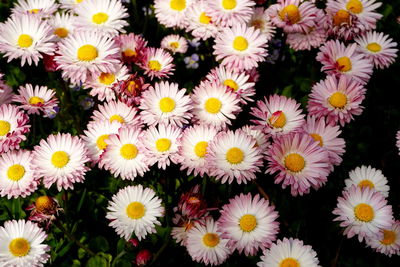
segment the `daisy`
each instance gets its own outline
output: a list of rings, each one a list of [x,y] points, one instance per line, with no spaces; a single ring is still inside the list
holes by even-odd
[[[137,114],[137,108],[131,107],[120,101],[110,101],[98,106],[98,110],[95,110],[91,119],[97,121],[106,120],[111,122],[116,121],[121,124],[128,125],[140,125],[140,118]]]
[[[272,242],[276,239],[276,236],[279,231],[279,223],[277,219],[279,215],[274,206],[269,203],[269,201],[261,197],[257,193],[254,197],[249,193],[245,195],[241,194],[236,196],[223,206],[221,211],[221,216],[218,221],[218,228],[222,233],[222,238],[226,238],[229,239],[228,245],[231,249],[236,250],[240,253],[243,253],[247,256],[254,256],[260,249],[263,250],[271,246]]]
[[[346,76],[348,78],[352,78],[357,81],[365,85],[369,80],[373,70],[373,65],[369,59],[364,58],[363,54],[357,53],[357,44],[354,43],[348,46],[343,43],[336,40],[331,40],[326,42],[324,46],[321,47],[316,59],[324,66],[320,69],[330,75],[342,76]]]
[[[181,157],[181,170],[187,169],[187,175],[189,175],[193,172],[196,177],[198,175],[203,176],[208,173],[209,167],[206,156],[209,144],[211,142],[218,132],[216,128],[211,126],[206,126],[201,124],[199,125],[195,125],[188,128],[183,132],[181,140],[179,147],[179,153]]]
[[[290,187],[292,196],[307,194],[310,192],[310,187],[317,189],[326,183],[329,174],[331,169],[330,161],[328,152],[318,145],[320,144],[307,134],[301,133],[289,133],[289,134],[275,137],[273,143],[267,153],[268,166],[266,173],[272,174],[277,173],[275,177],[275,184],[282,183],[282,188]]]
[[[384,197],[388,197],[390,187],[387,185],[388,181],[386,177],[383,174],[381,170],[373,168],[370,166],[366,166],[357,167],[357,168],[349,172],[349,178],[345,180],[346,187],[345,190],[349,190],[352,185],[359,186],[360,188],[367,187],[376,191],[380,192]]]
[[[395,221],[391,227],[385,229],[381,229],[380,235],[370,238],[366,238],[366,244],[378,252],[382,253],[390,257],[393,255],[400,255],[400,221]]]
[[[28,114],[40,114],[40,111],[46,118],[48,113],[58,107],[58,100],[55,95],[55,91],[46,87],[48,86],[40,86],[36,85],[34,89],[31,84],[26,84],[25,86],[21,86],[18,90],[18,94],[13,96],[13,101],[21,104],[21,108],[27,111]]]
[[[19,0],[11,10],[12,14],[20,15],[27,14],[27,13],[32,14],[40,18],[52,16],[57,10],[59,6],[59,4],[57,4],[55,0]]]
[[[315,115],[318,117],[326,116],[326,123],[333,125],[339,123],[342,127],[345,123],[349,123],[353,118],[353,116],[361,115],[363,108],[361,104],[365,97],[366,89],[361,84],[354,80],[345,76],[338,78],[334,76],[328,76],[326,79],[314,85],[310,94],[309,97],[307,108],[310,115]]]
[[[158,169],[163,169],[165,170],[167,166],[169,166],[171,161],[176,164],[179,162],[178,146],[181,133],[181,129],[171,125],[159,124],[157,128],[154,126],[150,126],[144,133],[141,140],[143,146],[145,150],[144,152],[146,156],[146,163],[150,166],[154,165],[157,162]]]
[[[213,54],[216,56],[216,60],[222,60],[221,65],[234,69],[238,71],[247,70],[258,66],[258,62],[264,62],[267,55],[267,35],[262,34],[260,30],[253,27],[247,27],[246,24],[236,24],[231,28],[223,28],[219,34],[216,37]]]
[[[8,199],[13,198],[23,197],[24,198],[28,196],[37,189],[39,183],[37,174],[32,164],[32,155],[30,151],[26,150],[15,150],[4,153],[0,156],[0,193],[2,197],[7,196]]]
[[[46,140],[42,139],[39,144],[40,145],[35,146],[33,154],[34,156],[33,163],[40,177],[43,177],[43,183],[46,188],[50,188],[55,182],[59,192],[62,189],[73,189],[73,184],[75,183],[84,181],[84,177],[89,168],[85,166],[85,163],[89,161],[87,149],[84,144],[84,143],[79,137],[68,134],[63,134],[59,133],[56,135],[49,135]]]
[[[250,20],[252,13],[252,8],[255,4],[255,2],[250,0],[206,0],[208,5],[207,14],[212,17],[212,20],[218,25],[222,27],[233,26],[236,24],[242,24],[246,23]]]
[[[126,126],[119,129],[118,134],[110,135],[108,139],[106,140],[107,146],[104,153],[101,158],[100,165],[102,168],[103,164],[105,169],[110,171],[115,177],[120,176],[123,180],[127,179],[132,180],[137,176],[143,176],[145,172],[149,170],[147,163],[145,161],[144,149],[141,145],[140,137],[142,136],[142,132],[140,128]]]
[[[19,149],[19,145],[22,141],[27,140],[25,134],[30,131],[29,118],[26,114],[17,107],[13,105],[5,104],[0,106],[0,153],[6,152],[15,149]]]
[[[269,136],[264,133],[260,130],[255,127],[256,126],[245,125],[240,129],[248,135],[254,138],[256,142],[255,145],[255,146],[259,148],[259,149],[263,155],[263,159],[267,155],[267,151],[270,145],[271,145],[268,139]]]
[[[98,31],[104,34],[112,35],[112,36],[116,35],[120,32],[124,33],[126,31],[122,28],[129,24],[124,19],[128,18],[127,9],[123,6],[121,1],[117,0],[85,0],[75,8],[74,12],[78,15],[76,19],[76,24],[77,29],[82,29],[86,31]]]
[[[191,33],[195,38],[199,38],[203,40],[207,40],[211,37],[215,37],[219,30],[217,25],[216,25],[207,11],[208,7],[206,0],[201,0],[196,2],[196,4],[191,5],[189,9],[187,10],[186,14],[188,22],[186,29],[186,31]]]
[[[143,76],[139,75],[135,72],[134,74],[129,74],[129,76],[126,80],[119,81],[112,87],[118,99],[119,100],[129,106],[139,106],[141,99],[142,93],[150,87],[150,83],[146,83],[146,81]]]
[[[145,238],[148,233],[156,233],[155,225],[162,225],[156,218],[164,216],[164,207],[161,206],[161,199],[157,197],[155,192],[149,188],[145,188],[141,185],[135,186],[128,186],[118,191],[118,193],[114,195],[107,208],[108,210],[106,217],[110,221],[109,226],[113,227],[119,236],[127,241],[131,238],[132,232],[140,240]]]
[[[275,34],[276,27],[272,25],[272,23],[269,15],[267,10],[262,7],[254,7],[253,10],[252,15],[248,23],[247,24],[248,27],[253,27],[260,30],[262,34],[266,35],[268,42],[272,39]]]
[[[298,33],[289,33],[287,36],[286,42],[290,47],[291,48],[297,51],[302,50],[310,50],[313,48],[317,48],[324,44],[327,38],[327,36],[325,30],[321,27],[315,27],[307,29],[307,32],[303,33],[304,32]]]
[[[196,120],[199,124],[203,124],[210,125],[218,129],[224,128],[227,125],[231,125],[231,120],[236,118],[235,113],[240,112],[239,99],[232,91],[227,91],[225,86],[214,82],[205,81],[203,82],[193,90],[192,98],[193,102],[193,113]]]
[[[377,236],[381,229],[390,228],[394,221],[393,219],[392,206],[387,205],[387,201],[382,194],[368,187],[360,187],[353,185],[349,189],[342,192],[343,197],[339,197],[337,207],[334,209],[333,214],[339,216],[334,219],[334,221],[340,221],[340,226],[345,228],[343,235],[345,235],[350,238],[357,234],[359,242],[362,242],[364,238]]]
[[[204,225],[199,223],[195,224],[189,231],[187,235],[187,239],[186,246],[187,250],[193,261],[203,263],[206,265],[219,265],[223,263],[227,259],[231,252],[227,245],[229,240],[225,238],[222,238],[221,233],[217,228],[217,225],[212,218],[206,218]]]
[[[186,27],[187,23],[186,12],[191,5],[196,1],[193,0],[154,0],[155,15],[159,23],[169,28],[174,27],[182,28],[182,29]]]
[[[61,4],[61,8],[65,9],[69,11],[74,11],[84,0],[59,0],[60,4]]]
[[[268,134],[277,135],[285,134],[299,130],[305,122],[304,117],[305,116],[300,108],[300,104],[293,99],[278,95],[274,94],[267,99],[265,96],[264,101],[257,101],[257,107],[251,107],[251,114],[257,118],[256,120],[250,120],[257,125],[256,128],[259,129]]]
[[[188,48],[188,43],[186,39],[185,38],[175,34],[171,34],[163,38],[161,42],[161,48],[168,50],[175,54],[176,53],[186,53],[186,52]]]
[[[42,54],[48,54],[52,55],[55,50],[56,45],[50,41],[53,37],[51,27],[44,21],[38,17],[32,14],[22,14],[20,15],[11,15],[6,22],[5,21],[0,29],[0,52],[4,54],[3,56],[8,58],[7,63],[16,58],[21,58],[21,66],[24,66],[26,62],[30,65],[33,63],[38,66],[39,59],[43,58]]]
[[[4,226],[0,226],[0,250],[0,266],[14,266],[18,267],[27,266],[37,267],[42,266],[49,260],[50,256],[48,253],[50,251],[50,247],[43,243],[47,237],[46,232],[41,229],[38,225],[29,221],[21,220],[4,221]]]
[[[104,72],[107,73],[112,73],[117,69],[115,69],[119,62],[117,59],[118,53],[118,49],[115,45],[112,39],[97,32],[76,31],[74,34],[70,34],[59,43],[58,55],[54,58],[58,65],[58,69],[62,69],[62,76],[71,80],[72,83],[77,84],[81,82],[85,82],[89,75],[99,75]]]
[[[84,130],[84,134],[81,137],[85,144],[88,151],[88,156],[93,164],[97,164],[99,161],[102,154],[107,147],[107,143],[106,141],[110,135],[118,133],[118,131],[121,125],[118,121],[111,122],[107,120],[101,120],[97,121],[93,121],[88,124],[87,130]]]
[[[314,116],[308,116],[306,123],[303,127],[303,130],[311,136],[315,141],[319,142],[319,146],[323,147],[328,153],[331,164],[334,165],[339,166],[342,161],[342,156],[345,151],[345,139],[338,137],[341,133],[340,127],[336,125],[334,126],[327,124],[324,117],[318,118]]]
[[[141,118],[144,123],[148,125],[156,125],[160,123],[171,124],[180,127],[184,124],[188,124],[192,115],[190,112],[192,103],[190,97],[186,93],[186,88],[180,89],[178,87],[179,85],[175,83],[163,82],[159,82],[152,86],[142,94],[141,102],[139,108],[141,111]]]
[[[303,241],[298,239],[288,238],[290,239],[285,238],[282,240],[278,240],[277,243],[272,245],[270,249],[264,251],[263,256],[261,256],[261,262],[256,264],[260,267],[290,267],[294,266],[299,267],[319,267],[319,261],[316,252],[308,245],[304,245]]]
[[[9,104],[12,102],[13,94],[14,96],[12,88],[6,84],[6,82],[1,78],[3,78],[3,74],[0,73],[0,106],[4,104]]]
[[[373,31],[370,31],[361,36],[357,37],[355,40],[358,45],[358,50],[367,58],[373,61],[376,68],[382,69],[386,68],[395,61],[397,56],[396,54],[398,50],[397,48],[397,43],[387,35]]]
[[[75,29],[75,26],[74,26],[76,18],[72,13],[68,13],[64,12],[66,13],[57,13],[53,16],[48,19],[47,21],[52,28],[54,36],[56,41],[59,41],[67,37],[68,35],[73,33]]]
[[[148,77],[153,80],[155,76],[157,78],[164,78],[164,77],[168,78],[173,73],[175,65],[173,63],[173,59],[171,55],[162,48],[148,48],[143,56],[142,62],[140,65],[143,69]]]
[[[123,62],[130,63],[135,62],[133,63],[137,63],[141,61],[145,51],[146,51],[147,41],[142,37],[133,33],[128,33],[130,34],[121,34],[115,37],[114,40],[116,44],[119,48],[120,52]]]

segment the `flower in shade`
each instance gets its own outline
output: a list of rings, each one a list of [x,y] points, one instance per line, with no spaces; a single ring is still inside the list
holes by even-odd
[[[137,108],[131,107],[120,101],[110,101],[98,106],[98,110],[95,110],[91,119],[98,121],[99,120],[106,120],[110,122],[116,121],[124,125],[140,125],[140,118],[137,114]]]
[[[58,100],[55,96],[55,90],[49,89],[45,86],[39,86],[37,85],[33,88],[32,84],[26,84],[25,86],[21,86],[18,90],[18,94],[13,96],[13,101],[21,104],[21,108],[27,111],[28,114],[39,114],[40,112],[46,116],[48,112],[52,110],[58,106]]]
[[[36,190],[39,183],[39,178],[32,163],[32,159],[33,157],[30,151],[26,150],[13,150],[6,153],[2,153],[0,157],[0,193],[2,197],[7,196],[9,200],[11,198],[25,197],[30,195]]]
[[[29,117],[22,111],[18,107],[9,104],[0,105],[0,153],[6,152],[15,149],[19,149],[19,145],[23,140],[27,140],[25,134],[29,132],[30,128],[29,121]]]
[[[249,193],[245,195],[241,194],[236,196],[223,206],[221,211],[221,216],[218,220],[218,228],[222,233],[222,238],[226,238],[229,239],[228,246],[233,250],[238,250],[239,253],[243,253],[247,256],[254,256],[260,249],[263,250],[270,247],[275,239],[279,230],[278,213],[273,205],[270,205],[269,201],[261,197],[257,193],[254,197]]]
[[[53,32],[54,40],[59,41],[65,38],[70,34],[74,32],[75,28],[74,24],[76,19],[76,15],[75,17],[72,13],[56,13],[54,16],[50,17],[47,21],[52,28]]]
[[[345,76],[338,78],[334,76],[328,76],[325,80],[321,81],[313,86],[309,98],[307,108],[310,115],[314,115],[317,117],[325,116],[328,124],[334,125],[338,123],[343,126],[345,123],[349,123],[353,118],[353,116],[361,115],[363,108],[361,104],[365,97],[366,89],[361,84],[354,80]]]
[[[218,32],[218,27],[209,15],[207,9],[208,5],[206,0],[201,0],[190,6],[186,14],[188,21],[188,25],[185,30],[190,33],[195,37],[200,39],[205,40],[211,37],[215,37]]]
[[[162,39],[161,44],[161,48],[171,51],[173,53],[186,53],[188,46],[187,40],[183,37],[179,35],[173,34],[166,36]]]
[[[203,224],[197,223],[188,231],[187,238],[186,247],[189,254],[194,261],[202,263],[206,265],[219,265],[223,263],[228,257],[232,253],[228,246],[229,239],[221,237],[221,232],[218,230],[216,222],[211,218],[207,218]]]
[[[161,48],[150,48],[146,50],[141,63],[140,62],[140,66],[144,69],[145,73],[151,80],[155,78],[166,78],[173,74],[174,69],[173,58],[168,52]]]
[[[159,23],[165,26],[170,28],[172,27],[185,28],[188,22],[187,21],[186,13],[188,9],[195,1],[193,0],[154,0],[155,15]]]
[[[373,168],[370,166],[366,166],[362,165],[349,172],[349,178],[345,180],[346,187],[345,190],[349,190],[353,185],[360,187],[360,188],[367,187],[376,191],[380,192],[384,197],[388,197],[390,187],[387,185],[388,181],[386,177],[383,174],[381,170]]]
[[[149,262],[152,257],[152,255],[150,251],[146,249],[143,249],[139,251],[136,256],[136,265],[139,266],[146,266],[148,262]]]
[[[106,218],[110,220],[109,226],[113,227],[118,235],[128,241],[133,233],[140,240],[146,237],[147,233],[156,233],[155,225],[162,225],[156,218],[164,215],[164,207],[161,206],[161,199],[157,197],[155,191],[149,188],[145,188],[141,185],[136,186],[128,186],[119,190],[117,194],[113,195],[112,199],[109,203]]]
[[[358,49],[360,53],[364,54],[365,57],[372,60],[375,67],[381,69],[387,68],[391,64],[394,62],[397,56],[396,54],[398,51],[397,47],[397,43],[387,35],[373,31],[370,31],[354,39],[358,45]]]
[[[220,33],[216,36],[213,54],[216,56],[216,60],[222,60],[220,65],[235,69],[238,71],[251,69],[258,66],[258,62],[264,62],[267,55],[267,35],[262,34],[260,30],[253,27],[247,27],[246,24],[236,24],[231,28],[223,28]]]
[[[296,102],[296,100],[275,94],[269,97],[268,100],[265,96],[264,101],[257,101],[257,107],[251,108],[251,114],[258,119],[251,121],[256,124],[256,128],[259,129],[268,134],[277,135],[285,134],[299,130],[305,122],[304,117],[305,116],[300,108],[300,104]]]
[[[107,146],[104,153],[102,155],[99,165],[112,173],[115,177],[120,176],[123,180],[127,179],[132,180],[137,176],[143,176],[146,171],[148,171],[148,166],[145,160],[144,150],[140,140],[142,133],[140,128],[126,126],[128,127],[122,127],[118,130],[118,134],[110,135],[106,140]]]
[[[7,62],[17,58],[21,58],[21,66],[24,66],[26,62],[29,65],[33,64],[38,65],[39,59],[43,58],[42,54],[53,54],[56,46],[51,40],[53,38],[51,26],[49,24],[33,14],[22,14],[20,15],[12,15],[4,22],[0,28],[0,52],[4,54],[3,56],[8,58]]]
[[[40,18],[52,16],[57,10],[59,6],[59,4],[57,4],[55,0],[19,0],[11,10],[13,14],[19,15],[28,14],[32,14]]]
[[[254,8],[253,9],[253,13],[248,23],[247,22],[248,27],[253,27],[260,30],[261,32],[262,33],[266,35],[268,41],[272,39],[275,34],[276,27],[272,25],[270,17],[267,10],[262,7],[256,7]]]
[[[14,96],[13,91],[11,87],[7,85],[3,79],[3,74],[0,73],[0,106],[4,104],[9,104],[12,102],[13,94]]]
[[[399,151],[399,156],[400,154],[400,130],[398,130],[396,136],[396,144],[397,148]]]
[[[378,236],[370,237],[366,238],[366,242],[367,246],[371,247],[376,251],[384,254],[390,257],[393,255],[400,255],[400,221],[396,220],[391,227],[383,229],[382,228]]]
[[[117,46],[119,47],[121,56],[123,61],[127,63],[131,63],[132,62],[136,63],[141,61],[143,54],[146,50],[147,42],[142,36],[137,35],[133,33],[128,33],[130,34],[121,34],[115,37],[114,40]]]
[[[328,41],[321,47],[316,59],[324,66],[320,69],[330,75],[345,76],[350,79],[351,78],[365,85],[369,80],[373,70],[373,65],[369,59],[365,58],[363,54],[359,53],[357,49],[357,44],[354,43],[348,46],[341,42],[337,40]]]
[[[88,31],[98,31],[104,34],[116,35],[120,32],[124,33],[126,31],[122,28],[128,25],[127,21],[123,20],[129,16],[126,9],[123,5],[121,1],[117,0],[85,0],[73,10],[77,14],[75,27],[76,25],[77,29]]]
[[[206,0],[208,5],[207,12],[212,19],[214,23],[222,27],[233,26],[237,24],[247,23],[250,19],[252,14],[252,8],[255,4],[255,2],[251,0]]]
[[[256,264],[260,267],[319,267],[319,261],[317,257],[317,253],[308,245],[304,245],[303,241],[297,239],[289,238],[285,238],[282,240],[278,240],[277,243],[272,245],[270,249],[264,251],[263,256],[261,256],[261,261]]]
[[[41,229],[38,225],[29,221],[21,220],[4,221],[4,226],[0,226],[0,243],[2,244],[0,248],[0,265],[3,266],[19,266],[17,267],[28,266],[36,267],[43,266],[49,260],[50,256],[48,253],[50,251],[50,247],[43,243],[47,237],[46,232]]]
[[[186,95],[186,88],[179,89],[177,83],[159,82],[152,86],[142,94],[141,102],[139,108],[141,111],[141,118],[144,123],[148,125],[156,125],[160,123],[171,124],[180,127],[184,124],[188,124],[192,114],[190,113],[192,102],[190,96]]]
[[[333,214],[338,216],[333,221],[340,221],[340,226],[345,228],[344,233],[348,238],[358,235],[358,239],[361,243],[365,237],[374,237],[378,235],[381,229],[390,228],[394,221],[391,205],[387,205],[387,201],[382,194],[368,187],[361,187],[353,185],[349,189],[342,192],[343,197],[338,197],[337,207],[334,209]]]
[[[118,100],[124,103],[129,106],[139,106],[141,98],[142,93],[147,90],[150,84],[146,82],[144,78],[136,73],[132,74],[129,74],[128,78],[124,80],[119,81],[113,86],[113,90],[114,90]]]
[[[275,184],[282,183],[282,188],[290,187],[292,196],[308,194],[311,187],[317,189],[326,183],[329,174],[331,169],[331,165],[328,152],[323,148],[319,146],[319,142],[315,141],[310,135],[303,133],[289,133],[289,134],[275,137],[272,144],[267,153],[268,166],[266,173],[277,173],[275,177]]]
[[[209,165],[206,158],[209,142],[211,142],[217,133],[217,128],[210,126],[206,126],[201,124],[192,126],[184,130],[181,140],[179,148],[179,153],[181,157],[181,170],[187,169],[187,175],[192,173],[196,176],[198,175],[202,176],[209,171]]]
[[[33,154],[34,156],[33,163],[40,177],[43,177],[43,183],[46,188],[50,188],[55,183],[59,192],[62,189],[73,189],[73,184],[79,182],[83,182],[85,174],[90,169],[84,165],[89,161],[87,149],[84,144],[84,143],[79,137],[68,134],[63,134],[59,133],[56,135],[49,135],[46,140],[42,139],[39,144],[40,145],[35,146]]]
[[[40,226],[44,226],[47,231],[52,221],[56,220],[59,213],[63,211],[58,202],[55,198],[48,196],[44,195],[37,198],[34,203],[27,207],[26,210],[30,212],[29,221],[37,222]]]

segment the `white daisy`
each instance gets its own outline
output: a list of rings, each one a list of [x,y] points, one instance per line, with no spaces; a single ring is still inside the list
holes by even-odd
[[[255,1],[249,0],[207,0],[208,8],[207,10],[210,15],[217,25],[224,27],[242,23],[247,23],[250,19],[252,12],[252,8],[255,4]]]
[[[193,0],[155,0],[154,2],[155,14],[157,19],[159,23],[167,27],[173,27],[184,28],[187,24],[186,12],[189,7],[196,1]]]
[[[137,108],[131,107],[120,101],[110,101],[98,106],[98,110],[95,110],[91,119],[96,120],[106,120],[111,122],[116,121],[121,124],[128,125],[140,125],[140,118],[137,114]]]
[[[68,13],[64,12],[66,13],[57,13],[53,16],[48,19],[47,21],[51,27],[52,27],[54,36],[56,41],[60,41],[62,39],[67,37],[68,35],[73,33],[75,29],[74,25],[76,18],[72,13]]]
[[[211,16],[208,15],[207,10],[208,6],[206,0],[200,0],[195,4],[190,7],[186,13],[188,21],[188,26],[186,27],[186,31],[191,33],[195,38],[199,38],[205,40],[211,37],[215,37],[219,30],[217,25],[213,22]]]
[[[166,36],[162,39],[161,44],[161,48],[171,51],[173,53],[186,53],[186,52],[188,48],[188,44],[187,40],[183,37],[179,35],[173,34]]]
[[[250,27],[253,27],[260,30],[261,32],[262,33],[266,35],[268,41],[272,39],[275,34],[276,27],[272,24],[271,20],[268,14],[268,11],[262,7],[257,7],[253,8],[253,13],[248,23],[246,24]]]
[[[400,255],[400,221],[396,221],[392,226],[388,228],[382,229],[380,234],[374,237],[370,238],[366,238],[366,242],[367,246],[371,247],[376,251],[382,253],[391,257],[391,255]]]
[[[383,196],[388,197],[390,187],[387,185],[388,181],[386,177],[383,174],[381,170],[373,168],[370,166],[363,166],[356,168],[349,172],[349,178],[345,180],[346,187],[345,190],[349,190],[352,185],[358,186],[361,188],[368,187],[377,191],[381,193]]]
[[[85,1],[86,0],[59,0],[60,3],[62,8],[70,11],[74,11],[81,3]]]
[[[50,17],[58,8],[60,4],[57,4],[55,0],[19,0],[11,10],[13,14],[19,14],[17,15],[28,14],[26,13],[32,14],[40,18],[46,17]]]

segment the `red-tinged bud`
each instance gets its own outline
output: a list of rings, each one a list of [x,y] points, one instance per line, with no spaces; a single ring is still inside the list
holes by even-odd
[[[139,252],[136,257],[136,265],[139,266],[144,266],[148,263],[152,256],[151,252],[148,250],[144,249],[140,251]]]

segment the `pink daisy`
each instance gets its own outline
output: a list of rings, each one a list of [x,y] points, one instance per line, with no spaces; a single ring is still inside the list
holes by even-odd
[[[252,14],[252,8],[255,4],[255,2],[251,0],[206,0],[208,5],[207,13],[211,17],[213,22],[218,25],[222,27],[233,26],[237,24],[243,24],[247,23],[250,19]]]
[[[271,146],[268,151],[267,155],[268,165],[266,173],[277,173],[275,177],[275,184],[282,183],[282,188],[290,187],[292,196],[307,194],[310,192],[310,187],[317,189],[326,183],[329,174],[331,169],[331,165],[328,152],[318,145],[320,144],[307,134],[301,133],[292,133],[275,137]]]
[[[173,74],[174,69],[175,65],[173,63],[173,58],[168,52],[163,49],[159,48],[147,48],[143,57],[142,61],[140,64],[146,75],[152,80],[156,77],[157,78],[161,78],[168,77]]]
[[[310,94],[307,108],[310,115],[315,115],[318,117],[326,116],[326,123],[333,125],[339,123],[342,127],[345,123],[349,123],[353,118],[353,117],[361,114],[363,108],[361,104],[365,97],[366,89],[361,84],[354,80],[345,76],[338,78],[334,76],[328,76],[326,79],[314,85]]]
[[[268,42],[272,39],[275,34],[276,27],[272,25],[272,23],[269,15],[267,10],[262,7],[253,7],[253,12],[252,16],[247,24],[249,27],[253,27],[260,30],[261,32],[262,33],[266,35]]]
[[[397,130],[396,139],[396,144],[397,148],[399,151],[399,156],[400,154],[400,129],[398,132]]]
[[[271,144],[269,141],[269,135],[266,134],[259,129],[252,125],[246,125],[241,128],[242,132],[243,131],[247,134],[252,137],[256,140],[255,146],[259,148],[259,149],[263,155],[263,159],[266,157],[268,149]]]
[[[209,39],[211,37],[215,37],[219,30],[218,26],[214,22],[208,12],[208,4],[206,0],[201,0],[196,2],[196,4],[191,5],[191,7],[187,10],[186,14],[188,21],[188,26],[186,27],[186,31],[191,33],[195,38],[199,38],[203,40]]]
[[[0,106],[4,104],[9,104],[12,102],[13,94],[14,96],[12,88],[6,84],[6,82],[1,78],[3,78],[3,74],[0,73]]]
[[[119,47],[121,55],[123,62],[128,63],[137,63],[141,61],[143,54],[146,50],[147,42],[142,36],[137,35],[133,33],[128,33],[130,34],[121,34],[117,36],[116,36],[114,40],[116,45]]]
[[[26,134],[30,131],[29,118],[26,114],[17,107],[9,104],[0,105],[0,153],[6,152],[15,149],[19,149],[19,144],[26,139],[25,133]]]
[[[371,247],[376,251],[384,254],[390,257],[393,255],[400,255],[400,221],[396,220],[391,227],[379,230],[381,231],[377,236],[366,238],[366,242],[367,246]]]
[[[188,22],[187,21],[186,12],[195,1],[193,0],[155,0],[154,3],[155,14],[157,19],[159,23],[169,28],[174,27],[185,28]]]
[[[96,121],[100,120],[106,120],[111,122],[116,121],[121,124],[128,125],[138,125],[141,123],[140,118],[137,113],[137,109],[129,106],[122,102],[118,101],[110,101],[98,106],[98,110],[95,110],[91,119]]]
[[[249,192],[247,195],[241,194],[236,196],[223,206],[221,211],[221,216],[218,221],[218,228],[222,233],[222,237],[229,239],[228,245],[231,249],[236,250],[240,253],[243,253],[247,256],[254,256],[260,249],[263,250],[270,247],[275,239],[277,234],[279,231],[278,213],[273,205],[270,204],[269,201],[261,197],[258,194],[253,197]]]
[[[117,99],[122,102],[129,106],[139,106],[141,98],[142,93],[150,87],[150,84],[145,81],[144,77],[137,74],[139,73],[129,74],[129,76],[127,79],[122,81],[118,81],[118,83],[113,86]]]
[[[40,18],[46,18],[52,16],[57,10],[59,6],[59,4],[57,4],[55,0],[19,0],[11,10],[13,14],[21,15],[26,14],[32,14]]]

